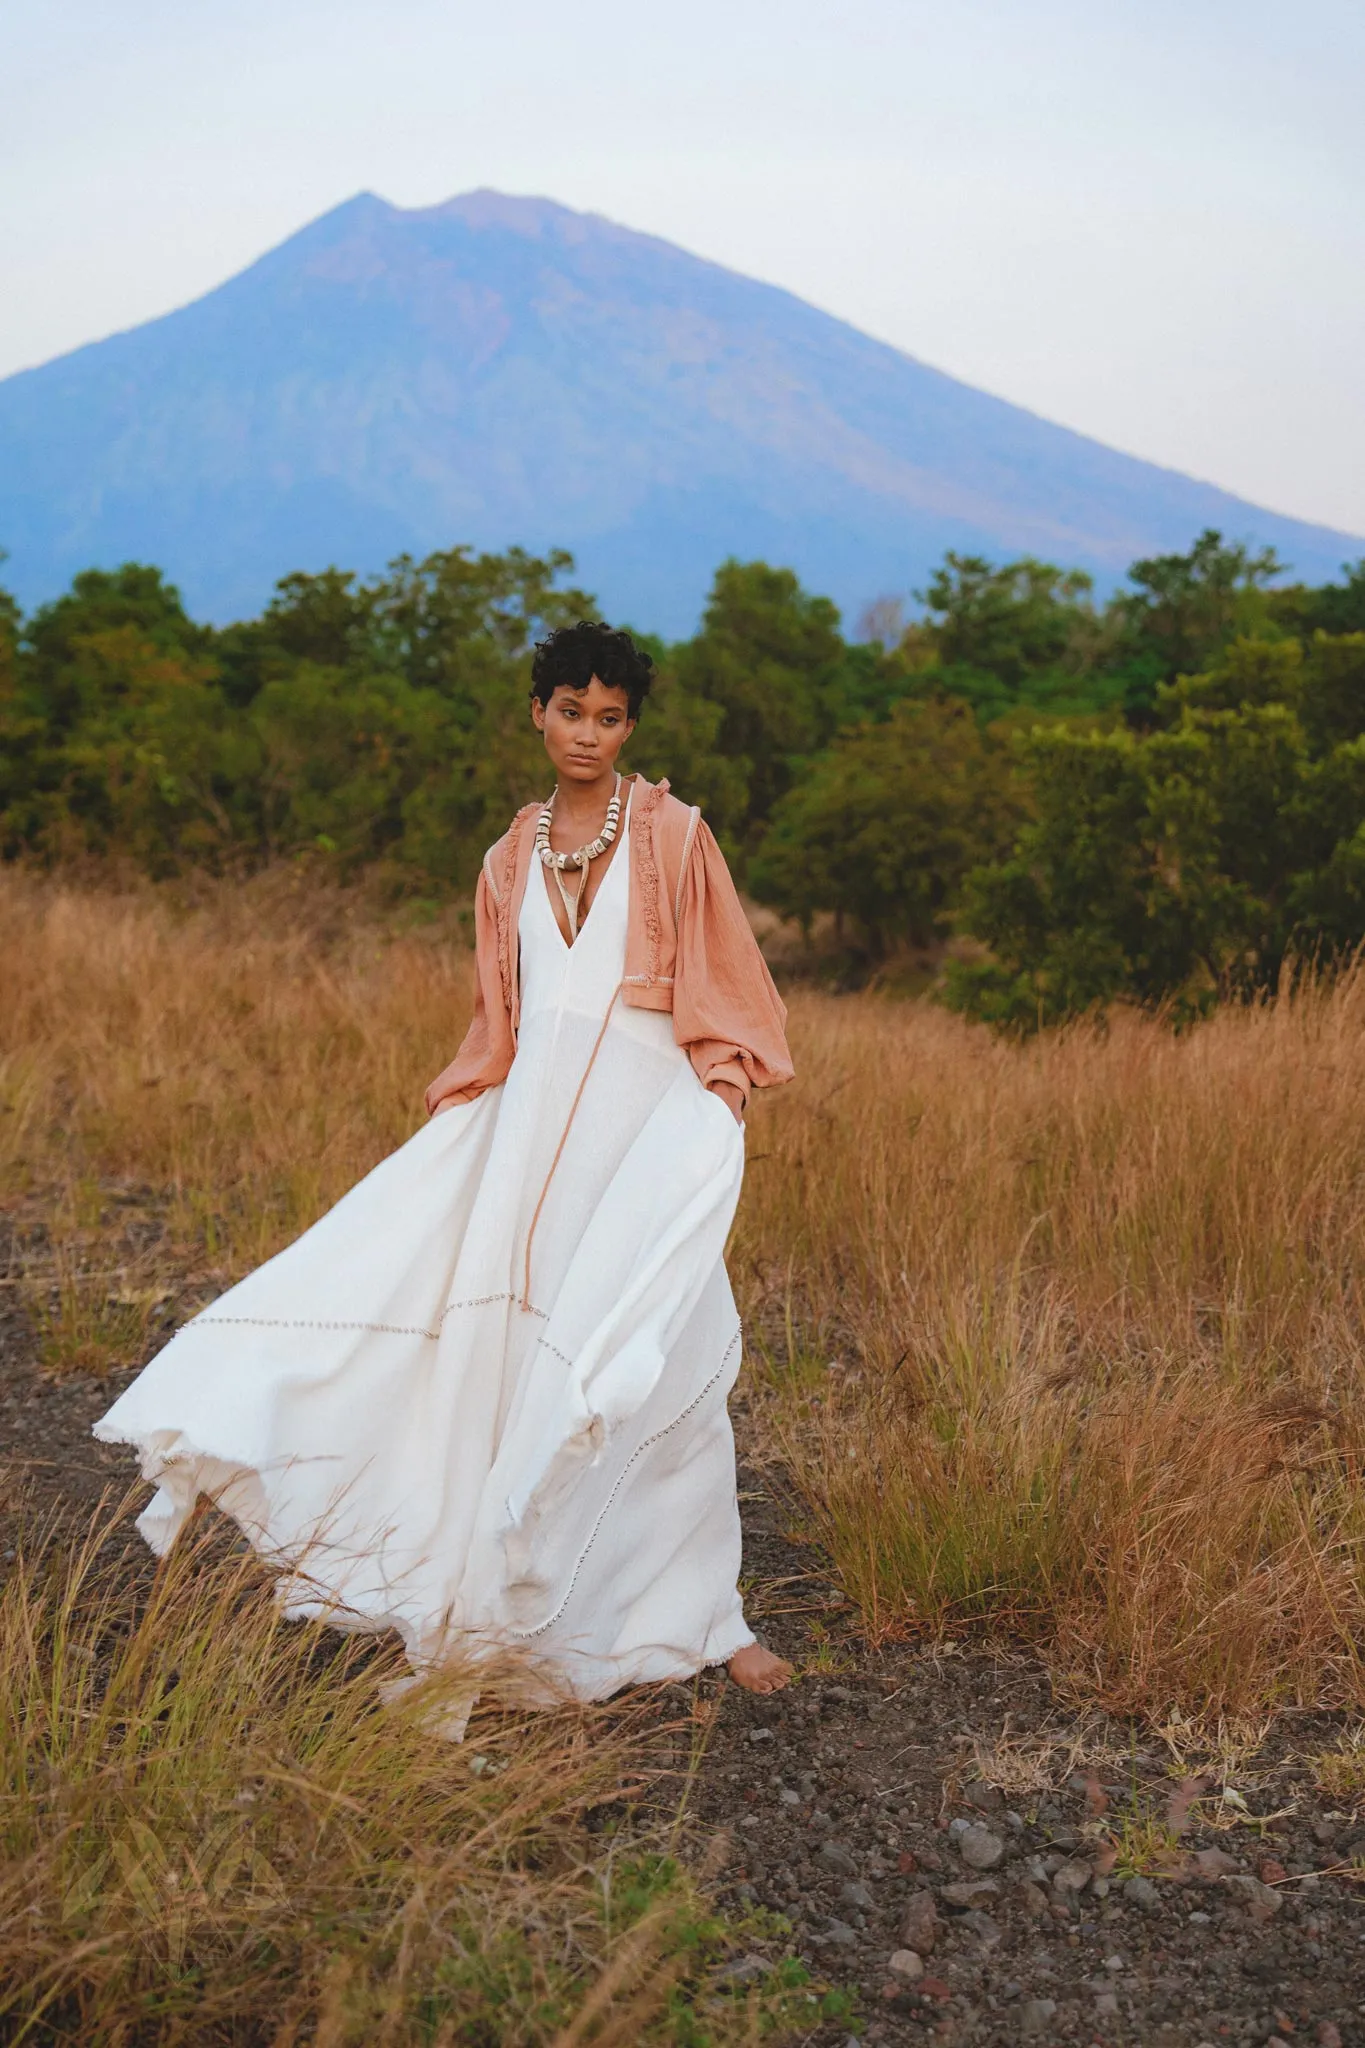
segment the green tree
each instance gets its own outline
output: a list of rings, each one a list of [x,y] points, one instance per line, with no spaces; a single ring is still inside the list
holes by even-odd
[[[774,807],[770,829],[751,867],[750,885],[758,898],[809,927],[816,914],[828,911],[849,922],[858,950],[874,962],[898,945],[926,946],[945,933],[967,871],[1007,848],[1020,817],[1020,802],[1004,750],[984,737],[965,703],[935,699],[897,704],[886,722],[842,733]]]
[[[1118,664],[1125,681],[1125,702],[1130,718],[1141,725],[1151,722],[1160,685],[1173,683],[1178,676],[1206,670],[1235,639],[1278,632],[1270,583],[1285,572],[1273,549],[1252,550],[1241,544],[1225,542],[1218,530],[1206,529],[1186,554],[1172,553],[1136,561],[1128,572],[1135,589],[1116,598],[1114,610],[1123,632]]]
[[[731,560],[718,569],[699,635],[674,651],[678,689],[720,707],[714,749],[734,770],[733,790],[743,787],[743,823],[734,813],[719,821],[733,852],[742,855],[756,846],[774,803],[791,784],[802,762],[832,737],[849,684],[837,609],[829,599],[805,593],[793,571]]]
[[[967,884],[965,926],[992,947],[992,960],[953,967],[950,998],[979,1015],[1014,1024],[1047,1023],[1120,997],[1197,1009],[1222,994],[1271,988],[1292,955],[1331,956],[1365,941],[1365,743],[1344,706],[1365,702],[1365,637],[1334,640],[1318,635],[1307,654],[1297,642],[1235,641],[1215,669],[1176,682],[1160,698],[1165,727],[1149,733],[1036,731],[1022,740],[1036,808],[1009,858],[977,869]]]

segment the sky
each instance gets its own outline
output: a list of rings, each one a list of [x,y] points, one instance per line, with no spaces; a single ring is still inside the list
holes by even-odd
[[[191,0],[46,0],[42,8],[0,5],[0,376],[186,303],[357,190],[420,206],[484,185],[594,211],[786,288],[935,366],[1126,451],[1172,466],[1277,509],[1365,536],[1365,7],[1357,0],[1011,0],[697,0],[666,9],[646,0]]]

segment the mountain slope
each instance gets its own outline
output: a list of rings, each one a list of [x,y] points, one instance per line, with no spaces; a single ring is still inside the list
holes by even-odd
[[[1252,507],[1218,490],[1110,450],[935,371],[796,299],[651,238],[545,201],[477,192],[430,209],[402,210],[364,194],[325,215],[216,290],[182,310],[0,382],[0,544],[11,552],[3,574],[25,603],[51,595],[80,567],[136,557],[164,565],[200,614],[220,619],[257,610],[279,574],[334,563],[372,570],[400,549],[567,545],[608,612],[669,633],[690,628],[715,565],[729,553],[784,562],[851,612],[883,591],[906,592],[949,545],[999,556],[1027,550],[1114,580],[1137,554],[1186,546],[1204,525],[1275,545],[1300,576],[1330,577],[1361,541]]]

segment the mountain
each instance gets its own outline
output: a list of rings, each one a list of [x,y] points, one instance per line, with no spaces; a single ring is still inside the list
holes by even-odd
[[[282,573],[337,564],[372,571],[400,550],[567,546],[608,614],[674,635],[691,629],[715,566],[730,553],[789,565],[853,616],[876,595],[908,592],[949,546],[1000,557],[1025,551],[1092,570],[1108,585],[1140,554],[1187,547],[1205,525],[1276,547],[1298,575],[1322,581],[1365,542],[1256,508],[1219,490],[1116,452],[955,380],[792,297],[650,237],[546,201],[478,191],[435,207],[405,210],[362,194],[324,216],[190,306],[0,382],[0,544],[12,557],[1,573],[26,605],[55,594],[77,569],[135,558],[162,564],[200,615],[220,620],[257,611]]]

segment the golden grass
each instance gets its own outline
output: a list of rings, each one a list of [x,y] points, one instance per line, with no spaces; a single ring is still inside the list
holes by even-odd
[[[1108,1704],[1162,1721],[1178,1714],[1228,1721],[1283,1704],[1365,1705],[1360,1274],[1365,1246],[1365,976],[1252,1009],[1227,1011],[1183,1037],[1136,1015],[1017,1046],[927,1005],[795,992],[791,1023],[799,1082],[756,1108],[732,1264],[760,1370],[751,1382],[757,1443],[784,1457],[870,1633],[1003,1621],[1037,1639],[1060,1673]],[[118,893],[1,876],[0,1167],[15,1198],[60,1190],[57,1241],[32,1247],[30,1283],[52,1370],[113,1356],[129,1339],[116,1314],[155,1316],[170,1264],[198,1262],[215,1285],[279,1246],[417,1124],[422,1085],[456,1044],[468,1009],[469,962],[448,931],[395,931],[340,897],[294,896],[278,880],[178,909],[150,890]],[[120,1224],[146,1200],[169,1224],[170,1249]]]
[[[718,1980],[728,1940],[657,1826],[651,1835],[601,1824],[659,1774],[659,1719],[590,1709],[533,1715],[485,1711],[462,1748],[427,1733],[423,1718],[461,1674],[430,1682],[396,1709],[379,1706],[377,1682],[400,1668],[400,1654],[280,1618],[262,1570],[202,1522],[146,1587],[100,1545],[119,1520],[111,1514],[74,1553],[39,1530],[23,1546],[0,1597],[0,2025],[7,2042],[312,2045],[317,2048],[538,2044],[751,2042],[810,1995],[775,1979],[735,1997]]]

